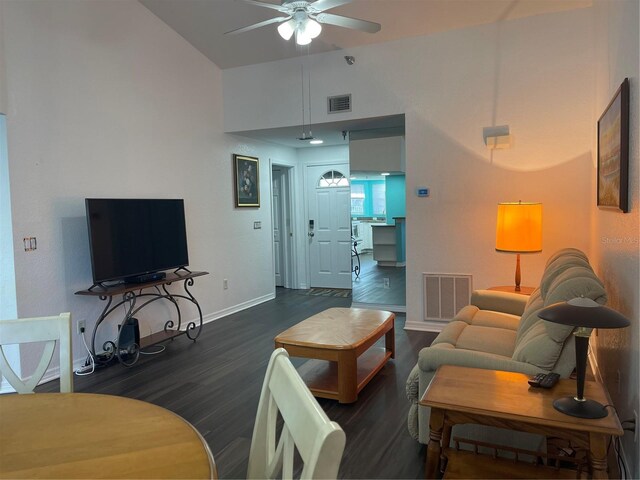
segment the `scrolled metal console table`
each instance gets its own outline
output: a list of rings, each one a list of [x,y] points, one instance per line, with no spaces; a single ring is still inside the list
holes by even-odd
[[[142,283],[130,284],[126,283],[109,286],[95,285],[88,289],[74,292],[78,295],[95,296],[107,302],[94,327],[91,340],[90,349],[91,353],[98,364],[107,364],[116,356],[119,362],[127,366],[132,366],[138,360],[140,349],[151,346],[184,334],[190,339],[195,341],[201,333],[203,322],[202,311],[197,301],[188,288],[193,286],[195,277],[207,275],[209,272],[192,272],[185,269],[181,269],[174,272],[167,273],[165,278],[158,280]],[[120,328],[115,341],[108,340],[102,344],[103,352],[96,352],[95,344],[97,331],[104,320],[120,306],[125,305],[125,313],[122,325],[126,324],[138,312],[151,303],[164,298],[173,304],[177,313],[177,323],[170,319],[166,322],[162,331],[156,332],[148,336],[140,338],[140,344],[134,344],[125,349],[120,349],[120,338],[124,329]],[[190,302],[196,306],[199,314],[199,321],[192,321],[187,323],[182,331],[182,317],[178,299],[183,299]],[[171,283],[183,282],[184,293],[172,293],[167,288]],[[122,295],[122,300],[112,306],[114,297]],[[143,302],[137,306],[138,300],[144,298]],[[147,289],[154,290],[142,293]]]

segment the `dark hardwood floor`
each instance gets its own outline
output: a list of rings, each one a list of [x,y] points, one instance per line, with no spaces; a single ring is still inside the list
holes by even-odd
[[[207,324],[195,343],[183,336],[169,342],[165,351],[157,355],[144,355],[133,368],[115,365],[99,370],[94,375],[75,378],[75,391],[119,395],[146,401],[162,406],[182,416],[197,428],[209,444],[214,455],[221,478],[245,478],[247,462],[253,427],[261,386],[275,335],[309,316],[331,307],[350,306],[351,299],[302,295],[293,290],[278,289],[276,299]],[[423,478],[424,448],[409,436],[406,426],[408,403],[405,394],[405,381],[417,358],[418,351],[431,343],[436,334],[404,331],[404,316],[396,316],[396,358],[388,363],[360,394],[356,404],[343,405],[331,400],[318,399],[331,419],[339,423],[346,433],[347,441],[339,474],[340,478]],[[57,380],[39,387],[38,391],[57,391],[59,387]],[[293,358],[293,363],[299,367],[305,360]]]
[[[384,305],[406,305],[406,267],[382,267],[374,260],[372,252],[365,252],[360,255],[360,264],[361,268],[359,277],[352,273],[352,295],[354,303],[364,303]],[[389,285],[387,289],[384,285],[384,279],[389,278]]]

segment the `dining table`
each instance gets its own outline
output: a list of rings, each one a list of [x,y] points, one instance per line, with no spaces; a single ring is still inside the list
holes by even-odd
[[[114,395],[87,393],[37,393],[33,394],[0,394],[0,478],[157,478],[218,479],[217,470],[213,456],[205,440],[189,422],[171,411],[148,402]]]

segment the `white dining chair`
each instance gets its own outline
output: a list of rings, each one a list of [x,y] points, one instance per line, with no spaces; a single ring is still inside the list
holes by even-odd
[[[247,475],[251,479],[269,479],[278,478],[289,479],[293,477],[295,448],[304,462],[300,479],[336,479],[346,440],[345,433],[337,423],[330,421],[291,363],[287,352],[281,348],[275,350],[271,356],[266,372],[258,407],[251,445]],[[280,436],[276,440],[278,412],[283,420]]]
[[[34,389],[42,379],[53,357],[56,343],[59,351],[60,393],[73,392],[72,352],[71,341],[71,313],[62,313],[58,316],[53,316],[0,321],[0,373],[19,394],[33,393]],[[13,370],[7,359],[4,348],[7,345],[24,344],[33,342],[46,342],[39,363],[31,376],[23,380]]]

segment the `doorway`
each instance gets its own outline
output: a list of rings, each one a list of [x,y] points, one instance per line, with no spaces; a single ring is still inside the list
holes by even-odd
[[[309,255],[310,287],[345,289],[351,289],[351,227],[349,215],[350,207],[350,190],[347,164],[307,166],[306,172],[307,186],[307,238]]]
[[[359,271],[352,274],[352,306],[364,308],[377,308],[399,312],[406,312],[406,221],[405,217],[406,205],[405,175],[399,172],[393,175],[383,175],[379,172],[351,172],[351,213],[352,227]]]
[[[276,287],[292,288],[295,284],[294,273],[295,269],[293,236],[292,201],[293,203],[292,182],[293,167],[272,164],[271,169],[272,191],[272,210],[274,281]]]

